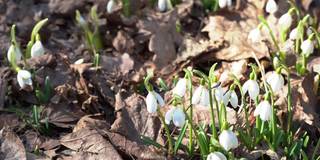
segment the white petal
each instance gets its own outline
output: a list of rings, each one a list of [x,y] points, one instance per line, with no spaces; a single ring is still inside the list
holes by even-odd
[[[158,8],[160,12],[165,12],[167,9],[167,0],[158,0]]]
[[[286,13],[282,15],[279,19],[278,23],[281,30],[285,30],[289,29],[292,23],[292,16],[288,13]]]
[[[17,76],[17,80],[21,88],[24,88],[28,86],[32,86],[32,80],[31,76],[32,77],[30,72],[26,70],[19,70]]]
[[[274,72],[269,76],[267,78],[267,82],[271,87],[273,91],[273,92],[277,92],[281,90],[284,85],[284,79],[281,74],[279,74],[275,72]]]
[[[184,78],[183,78],[179,80],[176,85],[173,89],[173,94],[175,94],[181,97],[183,97],[185,94],[186,90],[187,80]]]
[[[157,100],[157,102],[161,108],[162,107],[166,104],[165,103],[163,99],[160,94],[159,94],[156,92],[154,92],[154,94]]]
[[[166,124],[170,124],[171,121],[173,117],[173,114],[175,110],[175,108],[171,108],[166,112],[165,117],[165,122]]]
[[[226,7],[228,2],[226,1],[228,0],[219,0],[218,2],[219,4],[220,9],[221,8],[225,8]]]
[[[203,88],[203,86],[198,86],[200,87],[197,87],[193,94],[192,99],[192,104],[194,105],[199,103],[200,101],[201,95]]]
[[[303,42],[301,45],[301,49],[303,54],[307,55],[311,55],[309,54],[313,53],[314,49],[314,45],[312,41],[308,39],[304,41]]]
[[[209,91],[205,88],[203,88],[201,95],[199,104],[203,106],[209,106],[210,102]]]
[[[248,90],[250,98],[254,100],[259,94],[260,90],[258,83],[254,80],[249,80],[250,82],[249,81],[249,86]]]
[[[266,5],[266,12],[271,14],[275,14],[273,13],[277,12],[278,8],[278,6],[274,0],[268,0],[268,1]]]
[[[265,121],[269,121],[271,118],[272,112],[272,108],[269,102],[265,100],[261,102],[260,102],[256,109],[254,113],[255,116],[260,115],[258,116],[262,119],[261,120]]]
[[[157,100],[155,96],[153,91],[151,92],[149,92],[146,98],[147,111],[150,113],[155,113],[157,111],[158,103],[157,105]]]
[[[295,40],[299,37],[299,33],[297,28],[294,28],[290,33],[289,37],[291,40]]]
[[[215,89],[215,93],[216,99],[219,105],[222,101],[225,103],[224,94],[224,92],[221,86],[219,86],[219,87]]]
[[[248,80],[243,84],[242,88],[243,94],[246,94],[249,88],[249,86],[250,80]]]
[[[223,130],[221,134],[219,136],[219,142],[222,147],[227,151],[231,150],[229,149],[237,148],[238,146],[238,140],[236,136],[232,131],[228,130]]]
[[[235,108],[238,107],[238,98],[236,93],[234,92],[236,91],[232,91],[230,97],[230,101],[231,105]]]
[[[224,154],[223,154],[220,152],[213,152],[211,153],[207,156],[207,160],[227,160],[227,159]]]
[[[7,55],[8,60],[11,64],[12,62],[12,61],[11,57],[15,57],[15,59],[14,63],[16,63],[16,62],[21,60],[22,58],[22,54],[19,48],[18,48],[13,45],[11,45],[8,50]]]
[[[115,8],[115,1],[113,0],[109,0],[106,8],[107,9],[107,13],[109,13],[109,14],[113,12]]]
[[[173,119],[172,119],[175,126],[180,127],[182,127],[184,125],[185,121],[185,114],[182,109],[178,107],[178,109],[177,107],[173,113]]]
[[[45,51],[43,46],[41,42],[42,41],[37,40],[39,41],[36,41],[33,45],[31,49],[31,57],[34,57],[44,55]]]

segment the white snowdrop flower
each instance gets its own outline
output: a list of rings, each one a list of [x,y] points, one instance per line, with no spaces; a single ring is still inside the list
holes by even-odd
[[[229,151],[231,149],[237,148],[239,144],[238,141],[237,137],[236,137],[235,133],[234,133],[230,130],[223,130],[221,134],[219,136],[219,142],[222,147],[227,151]]]
[[[78,65],[84,63],[84,60],[85,59],[81,58],[79,59],[73,63]]]
[[[87,23],[83,16],[79,14],[77,18],[78,18],[78,23],[82,26],[88,25],[87,24]]]
[[[178,127],[182,127],[184,125],[185,121],[185,114],[181,108],[179,107],[172,107],[171,109],[166,112],[165,117],[165,122],[166,124],[170,124],[171,120],[172,121],[174,125]]]
[[[282,15],[279,19],[278,24],[281,30],[285,30],[289,29],[291,25],[293,20],[292,19],[292,15],[291,17],[290,13],[286,13]]]
[[[302,54],[306,55],[307,56],[308,56],[313,53],[314,49],[314,45],[312,41],[308,39],[304,41],[303,42],[301,45]]]
[[[236,92],[233,90],[229,90],[224,96],[226,100],[225,99],[226,104],[224,105],[228,105],[229,101],[231,105],[231,106],[235,108],[238,107],[238,98]]]
[[[165,12],[167,9],[167,0],[158,0],[158,8],[160,12]]]
[[[164,107],[165,103],[162,97],[158,93],[154,91],[150,91],[147,96],[146,99],[147,111],[150,113],[155,113],[157,110],[158,106],[162,107],[163,105]]]
[[[22,54],[19,48],[18,48],[13,45],[11,45],[8,50],[7,55],[8,61],[11,63],[17,63],[18,60],[19,62],[22,58]],[[15,57],[15,60],[14,61],[10,58]]]
[[[258,81],[253,80],[249,79],[251,80],[248,80],[244,83],[243,88],[244,95],[247,91],[249,93],[249,97],[254,100],[259,94],[260,90],[259,86],[257,82]]]
[[[276,72],[275,72],[271,73],[271,74],[267,76],[266,82],[271,86],[273,92],[277,92],[281,90],[284,85],[284,79],[282,75]]]
[[[262,119],[261,120],[265,121],[269,121],[271,119],[272,113],[272,108],[269,102],[265,100],[261,102],[260,102],[256,108],[254,112],[254,116],[258,116]]]
[[[39,56],[44,55],[45,51],[43,46],[40,40],[37,40],[33,45],[31,49],[31,57],[35,57]]]
[[[184,78],[183,78],[179,79],[179,80],[174,88],[173,87],[172,93],[181,97],[183,97],[185,95],[187,88],[187,80]]]
[[[309,27],[308,27],[306,32],[309,37],[313,32],[311,28]]]
[[[225,92],[221,86],[220,86],[215,89],[211,91],[214,91],[214,94],[212,95],[215,95],[216,100],[219,105],[222,101],[223,102],[225,106],[227,102],[227,100],[224,95],[225,95]]]
[[[274,14],[276,11],[277,13],[278,7],[278,6],[275,1],[276,0],[268,0],[267,5],[266,3],[266,8],[265,8],[267,13]]]
[[[207,157],[207,160],[227,160],[226,156],[220,152],[214,152],[210,153]]]
[[[114,12],[115,7],[116,5],[114,0],[109,0],[107,4],[106,11],[107,9],[107,13],[112,14],[110,13]]]
[[[295,28],[290,32],[289,37],[290,40],[295,40],[299,38],[299,36],[300,36],[297,28]]]
[[[220,8],[224,8],[228,6],[229,8],[232,4],[232,0],[219,0],[218,3]]]
[[[19,70],[17,74],[17,79],[18,83],[22,89],[29,87],[27,86],[32,86],[32,77],[30,72],[26,70]]]
[[[205,86],[201,85],[200,85],[195,91],[192,97],[192,104],[195,105],[199,104],[200,105],[205,106],[209,106],[210,103],[209,98],[209,92],[207,88]]]
[[[261,38],[261,32],[259,28],[254,28],[256,29],[253,29],[249,32],[248,37],[248,41],[249,39],[252,43],[256,43],[260,42]]]

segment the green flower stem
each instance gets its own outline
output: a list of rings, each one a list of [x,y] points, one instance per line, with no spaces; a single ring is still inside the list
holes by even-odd
[[[190,97],[189,98],[190,107],[189,112],[189,117],[191,117],[191,120],[187,122],[189,122],[189,143],[188,150],[189,148],[189,153],[192,157],[194,148],[193,143],[193,130],[192,123],[193,111],[192,98],[193,94],[192,79],[192,72],[190,70],[186,69],[185,71],[187,80],[188,80],[189,90]]]
[[[157,110],[157,111],[161,121],[164,126],[166,135],[168,140],[168,153],[169,155],[173,155],[173,145],[172,138],[170,132],[170,131],[167,124],[165,123],[165,119],[161,111],[160,110],[159,106]]]
[[[212,82],[208,81],[208,86],[210,86],[209,89],[209,97],[210,105],[211,119],[212,135],[212,136],[215,140],[217,137],[217,132],[215,126],[215,118],[213,104],[212,94],[211,83]]]
[[[277,42],[274,34],[272,30],[263,16],[259,15],[261,16],[258,16],[258,17],[262,23],[268,30],[273,42],[276,47],[277,50],[280,51],[280,48]]]

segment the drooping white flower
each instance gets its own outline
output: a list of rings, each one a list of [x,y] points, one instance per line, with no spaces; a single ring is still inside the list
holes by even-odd
[[[220,152],[214,152],[210,153],[207,157],[207,160],[227,160],[226,156]]]
[[[218,3],[220,8],[224,8],[228,6],[229,8],[232,4],[232,0],[219,0]]]
[[[181,97],[183,97],[185,95],[187,88],[187,80],[184,78],[183,78],[179,79],[179,80],[174,88],[173,87],[172,93]]]
[[[295,28],[290,32],[289,37],[290,40],[295,40],[299,38],[299,33],[297,28]]]
[[[215,95],[216,100],[219,106],[220,105],[222,101],[223,102],[225,106],[227,102],[227,99],[225,97],[225,92],[221,86],[218,87],[212,90],[212,91],[215,93],[211,95]]]
[[[261,120],[265,121],[269,121],[271,118],[272,112],[272,108],[269,102],[265,100],[261,102],[260,102],[256,108],[254,112],[254,116],[259,116]]]
[[[261,33],[259,28],[254,28],[256,29],[253,29],[249,32],[248,37],[248,38],[252,43],[256,43],[260,42],[261,38]]]
[[[291,25],[293,20],[292,19],[292,15],[291,17],[290,13],[286,13],[282,15],[279,19],[278,24],[281,30],[285,30],[289,29]]]
[[[107,13],[111,14],[114,10],[116,5],[114,0],[109,0],[107,4],[106,11],[107,9]]]
[[[30,86],[32,86],[32,77],[30,72],[26,70],[19,70],[17,74],[17,79],[18,83],[22,89],[26,88]]]
[[[246,91],[247,92],[249,93],[249,97],[254,100],[259,94],[260,93],[260,89],[258,84],[257,81],[249,79],[250,80],[247,80],[244,84],[242,88],[245,95]]]
[[[44,55],[45,51],[43,46],[40,40],[37,40],[33,45],[31,49],[31,57],[34,57]]]
[[[200,85],[195,91],[192,97],[192,104],[194,105],[198,104],[204,106],[209,106],[210,103],[209,98],[209,92],[207,88],[205,86],[201,85]]]
[[[11,64],[14,63],[15,63],[16,65],[17,61],[20,61],[22,58],[22,54],[19,48],[18,48],[13,45],[11,45],[8,50],[7,54],[7,58],[8,60]],[[13,62],[12,56],[13,57],[15,58]]]
[[[273,92],[277,92],[281,90],[284,85],[284,79],[282,75],[276,72],[275,72],[271,73],[271,74],[267,76],[266,82],[271,86]]]
[[[167,9],[167,0],[158,0],[158,8],[160,12],[165,12]]]
[[[234,133],[230,130],[223,130],[219,136],[219,142],[222,147],[227,151],[229,151],[231,149],[237,148],[239,144],[238,141],[237,137],[236,137],[235,133]]]
[[[235,108],[238,107],[238,98],[236,92],[233,90],[229,90],[224,96],[226,104],[224,105],[228,105],[229,101],[231,105],[231,106]]]
[[[145,102],[146,100],[147,110],[150,113],[155,113],[157,110],[158,106],[162,107],[163,105],[164,107],[165,103],[162,97],[158,93],[154,91],[150,91],[147,96]]]
[[[276,0],[268,0],[267,5],[266,3],[266,8],[265,8],[267,13],[274,14],[276,11],[277,13],[278,7],[278,6],[275,1]]]
[[[174,125],[178,127],[182,127],[184,125],[185,121],[185,114],[181,108],[179,107],[173,107],[167,111],[165,115],[165,122],[166,124],[170,124],[171,120],[172,121]]]
[[[304,41],[303,42],[301,45],[302,54],[309,56],[309,55],[313,53],[314,49],[314,45],[312,41],[308,39]]]

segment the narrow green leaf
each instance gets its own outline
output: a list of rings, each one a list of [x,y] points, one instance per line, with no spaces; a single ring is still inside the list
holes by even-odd
[[[174,154],[176,154],[179,148],[184,136],[186,132],[187,127],[188,125],[187,124],[189,123],[185,123],[181,130],[177,140],[175,143],[174,148]]]
[[[160,144],[151,139],[151,138],[141,135],[140,137],[144,144],[148,145],[152,145],[158,148],[162,148],[165,147]]]

